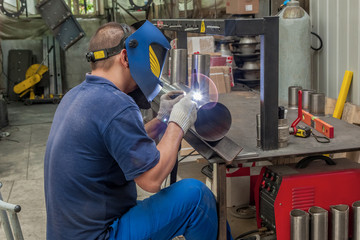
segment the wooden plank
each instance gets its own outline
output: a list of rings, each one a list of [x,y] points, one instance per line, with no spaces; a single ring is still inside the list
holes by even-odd
[[[326,97],[325,100],[325,115],[332,115],[334,111],[336,105],[337,99]]]

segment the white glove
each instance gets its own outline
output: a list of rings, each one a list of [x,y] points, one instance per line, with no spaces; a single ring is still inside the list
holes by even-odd
[[[195,123],[197,116],[197,107],[196,103],[192,100],[192,94],[188,94],[183,98],[178,102],[178,103],[174,105],[173,109],[170,115],[169,122],[173,122],[177,124],[177,125],[181,127],[185,135],[189,128]]]
[[[161,121],[167,123],[169,119],[173,106],[181,100],[184,96],[184,92],[182,91],[172,91],[168,93],[161,96],[160,101],[159,112],[158,110],[157,118]]]

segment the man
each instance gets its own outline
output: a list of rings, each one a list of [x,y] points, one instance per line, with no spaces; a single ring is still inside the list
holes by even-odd
[[[47,240],[84,239],[139,239],[168,240],[181,234],[190,240],[217,239],[217,216],[214,195],[200,182],[193,179],[182,180],[160,191],[161,184],[171,171],[175,163],[181,139],[196,119],[196,107],[190,95],[176,97],[175,92],[161,96],[159,115],[144,126],[139,109],[135,101],[141,106],[146,105],[158,94],[161,88],[160,76],[166,52],[170,47],[168,42],[158,29],[147,21],[135,26],[135,32],[127,26],[114,23],[108,23],[99,28],[91,40],[87,58],[91,63],[92,73],[86,75],[85,81],[68,92],[61,101],[55,114],[47,145],[45,157],[45,192],[47,212]],[[145,190],[156,194],[142,202],[137,202],[136,184]],[[166,129],[157,146],[153,140],[165,127]]]

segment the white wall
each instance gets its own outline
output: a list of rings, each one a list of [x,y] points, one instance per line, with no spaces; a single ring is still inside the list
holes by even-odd
[[[310,16],[312,20],[312,31],[316,32],[322,37],[324,44],[323,49],[319,52],[315,52],[313,58],[313,88],[324,93],[329,97],[333,98],[337,98],[340,90],[345,70],[349,70],[354,72],[353,78],[348,97],[348,101],[360,106],[360,76],[359,74],[360,66],[360,5],[359,0],[310,0]],[[313,46],[318,46],[317,40],[313,37],[312,42]]]

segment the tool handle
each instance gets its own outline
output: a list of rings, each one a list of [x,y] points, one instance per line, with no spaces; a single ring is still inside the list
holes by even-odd
[[[301,160],[296,164],[295,168],[299,168],[302,169],[307,167],[312,161],[317,160],[323,160],[325,161],[327,165],[336,165],[336,163],[330,158],[326,156],[322,155],[317,155],[315,156],[310,156],[306,157]]]
[[[291,124],[291,128],[295,129],[294,130],[294,135],[297,131],[296,127],[297,125],[301,120],[302,118],[302,92],[300,89],[298,92],[298,116],[296,120]]]

